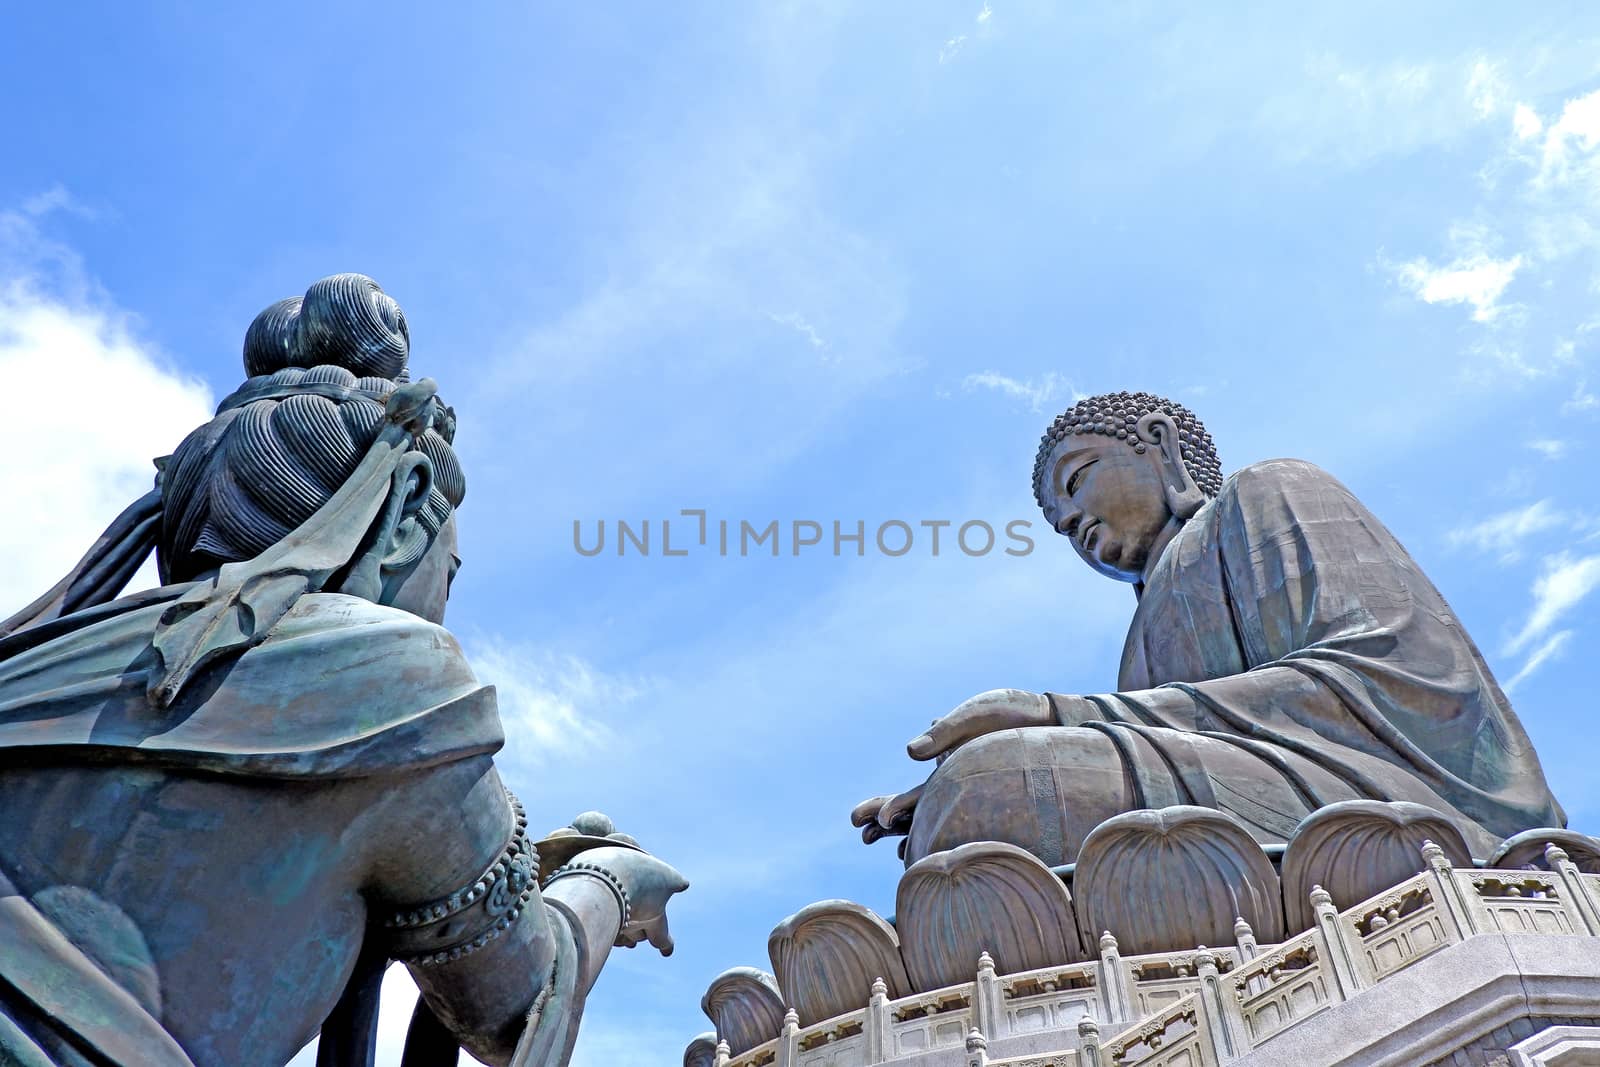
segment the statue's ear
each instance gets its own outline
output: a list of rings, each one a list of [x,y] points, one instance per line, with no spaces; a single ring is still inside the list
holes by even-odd
[[[426,502],[433,483],[432,463],[421,451],[412,450],[400,460],[393,473],[387,497],[373,526],[364,540],[360,556],[354,561],[338,591],[380,603],[386,581],[395,571],[406,571],[422,558],[428,547],[429,536],[415,515]]]
[[[1143,416],[1135,427],[1140,441],[1156,450],[1162,470],[1167,504],[1175,516],[1185,521],[1193,516],[1205,503],[1205,496],[1193,479],[1183,461],[1181,451],[1182,447],[1178,426],[1166,412],[1155,411]]]
[[[427,501],[433,485],[432,463],[424,453],[418,451],[411,454],[397,473],[392,491],[398,502],[397,519],[377,543],[383,547],[383,569],[389,572],[406,572],[426,553],[430,537],[417,515]]]

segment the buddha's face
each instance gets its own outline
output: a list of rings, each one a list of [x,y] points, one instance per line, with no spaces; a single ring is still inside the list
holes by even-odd
[[[1174,518],[1167,496],[1161,448],[1148,444],[1141,453],[1130,442],[1096,434],[1075,434],[1058,441],[1048,459],[1041,493],[1045,516],[1057,532],[1067,536],[1082,559],[1101,574],[1123,581],[1138,582],[1155,544]]]

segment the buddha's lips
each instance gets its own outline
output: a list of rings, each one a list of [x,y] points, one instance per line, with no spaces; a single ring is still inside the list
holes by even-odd
[[[1077,540],[1080,548],[1087,552],[1091,550],[1090,537],[1091,533],[1098,529],[1101,524],[1101,520],[1091,519],[1079,526],[1077,533]]]

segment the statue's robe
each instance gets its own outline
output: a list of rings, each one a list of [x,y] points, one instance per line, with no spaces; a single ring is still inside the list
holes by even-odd
[[[1003,732],[962,746],[936,771],[915,811],[907,862],[966,840],[1011,840],[1053,863],[1071,861],[1087,830],[1118,810],[1192,803],[1235,814],[1262,842],[1283,842],[1303,816],[1330,802],[1361,798],[1424,803],[1452,817],[1479,858],[1501,839],[1526,828],[1565,825],[1528,736],[1476,647],[1444,599],[1390,532],[1339,481],[1305,461],[1273,460],[1242,469],[1176,534],[1151,570],[1125,643],[1117,693],[1093,697],[1090,714],[1068,713],[1068,725]]]
[[[0,775],[41,766],[143,768],[236,781],[324,781],[413,772],[498,750],[503,740],[492,689],[478,684],[450,633],[412,615],[345,595],[317,593],[301,597],[259,645],[197,673],[170,708],[155,709],[146,697],[148,675],[156,662],[150,640],[160,614],[191,585],[152,591],[23,630],[0,641]],[[139,1065],[181,1067],[192,1060],[161,1025],[160,959],[151,958],[137,927],[109,900],[90,901],[100,918],[92,929],[77,929],[52,914],[53,903],[70,897],[75,887],[29,886],[22,872],[0,870],[0,1064]],[[69,824],[73,813],[12,810],[0,815],[19,828],[40,817]],[[8,792],[8,802],[20,809],[27,802]]]

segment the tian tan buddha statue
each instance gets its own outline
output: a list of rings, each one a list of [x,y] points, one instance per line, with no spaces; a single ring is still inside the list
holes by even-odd
[[[404,961],[423,993],[408,1039],[407,1064],[456,1063],[458,1045],[489,1064],[565,1064],[587,993],[613,946],[648,941],[670,952],[664,906],[686,881],[592,812],[546,844],[530,842],[522,809],[498,778],[493,758],[503,741],[493,690],[479,684],[442,620],[456,559],[455,518],[466,484],[452,447],[456,419],[428,381],[408,381],[408,332],[399,307],[366,277],[340,274],[262,312],[245,337],[246,381],[163,462],[155,490],[131,506],[57,587],[0,626],[0,1064],[147,1067],[283,1065],[321,1029],[318,1064],[371,1064],[378,982],[389,960]],[[154,545],[163,586],[114,600]]]
[[[867,841],[900,833],[906,864],[968,842],[995,841],[1019,845],[1050,864],[1071,863],[1089,831],[1110,817],[1134,810],[1191,804],[1231,813],[1261,844],[1283,842],[1308,813],[1344,800],[1407,801],[1433,808],[1455,823],[1475,856],[1486,857],[1501,839],[1529,828],[1565,825],[1528,737],[1474,644],[1441,595],[1390,532],[1339,481],[1307,462],[1272,459],[1224,478],[1210,436],[1184,406],[1147,394],[1118,393],[1084,399],[1053,421],[1040,446],[1033,473],[1035,496],[1050,524],[1094,571],[1133,584],[1138,601],[1121,659],[1117,693],[1085,696],[1000,689],[967,700],[908,744],[912,758],[941,761],[925,783],[903,794],[870,798],[852,812]]]

